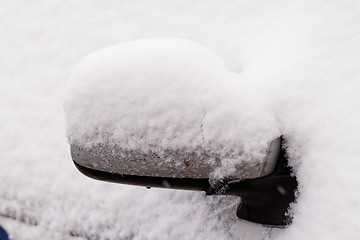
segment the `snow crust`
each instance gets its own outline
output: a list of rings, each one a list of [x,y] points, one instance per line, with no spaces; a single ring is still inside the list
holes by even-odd
[[[360,13],[358,1],[233,1],[225,3],[214,1],[93,1],[19,1],[1,1],[0,13],[1,49],[0,62],[0,153],[0,214],[24,223],[36,225],[31,231],[17,231],[23,239],[67,239],[70,234],[81,239],[287,239],[359,239],[360,192],[360,164],[359,141],[360,103],[359,99]],[[252,99],[247,105],[268,110],[261,121],[254,120],[254,125],[273,122],[275,116],[276,129],[285,136],[291,164],[295,169],[300,186],[297,201],[292,207],[293,224],[285,229],[272,229],[238,220],[234,215],[239,199],[225,196],[206,197],[201,193],[193,192],[138,188],[94,181],[81,175],[72,164],[66,139],[64,114],[61,104],[61,96],[66,89],[65,82],[69,79],[74,68],[86,55],[106,46],[137,39],[155,37],[172,37],[188,39],[214,51],[236,77],[233,87],[245,99]],[[7,226],[15,231],[20,228]]]

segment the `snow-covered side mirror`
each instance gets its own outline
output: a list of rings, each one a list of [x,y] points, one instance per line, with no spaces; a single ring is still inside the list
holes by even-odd
[[[290,203],[294,200],[294,191],[297,185],[296,179],[291,176],[274,118],[255,103],[251,103],[250,98],[241,94],[234,74],[229,71],[221,59],[212,51],[202,46],[187,40],[170,38],[141,40],[121,44],[93,53],[84,60],[72,75],[64,105],[67,124],[67,132],[73,160],[77,168],[87,176],[100,180],[144,186],[205,191],[208,195],[219,194],[240,196],[243,200],[237,211],[237,216],[243,219],[269,225],[284,225],[289,223],[286,213]]]
[[[268,150],[267,160],[265,162],[266,171],[261,174],[256,172],[249,166],[246,168],[255,175],[249,175],[245,179],[239,174],[239,178],[233,177],[228,179],[224,179],[214,184],[211,183],[211,171],[207,168],[201,169],[201,165],[196,166],[192,164],[200,159],[190,159],[188,155],[183,156],[176,152],[173,153],[182,164],[178,166],[171,166],[157,165],[156,162],[161,161],[158,156],[151,154],[147,155],[142,153],[132,152],[120,153],[118,157],[114,157],[114,148],[107,149],[105,145],[99,148],[83,149],[73,145],[71,147],[71,155],[75,165],[80,172],[92,178],[99,180],[117,183],[143,186],[149,188],[153,187],[177,189],[201,191],[205,191],[207,195],[219,194],[240,196],[242,201],[237,211],[237,216],[242,219],[267,225],[288,225],[291,221],[290,217],[286,215],[289,205],[294,199],[294,192],[297,186],[296,179],[290,175],[291,170],[287,165],[284,151],[281,147],[281,139],[279,138],[272,142]],[[200,175],[196,173],[195,168],[202,172]]]

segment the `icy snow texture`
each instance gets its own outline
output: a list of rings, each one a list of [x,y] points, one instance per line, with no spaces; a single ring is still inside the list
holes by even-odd
[[[240,76],[229,71],[222,60],[211,50],[188,40],[177,38],[154,38],[132,41],[109,47],[91,54],[83,60],[70,79],[64,107],[67,123],[69,143],[84,148],[99,150],[98,155],[102,155],[99,145],[111,150],[111,161],[129,161],[130,164],[140,156],[147,161],[155,162],[154,168],[172,169],[176,167],[181,175],[169,172],[161,176],[208,178],[209,171],[219,165],[216,176],[223,178],[233,174],[238,178],[261,176],[266,151],[270,142],[280,135],[275,119],[265,108],[261,109],[254,104],[251,96],[245,96],[238,91]],[[103,162],[98,163],[100,170],[115,171],[114,167],[120,164]],[[136,167],[127,172],[119,172],[126,174],[134,174]],[[187,160],[193,167],[186,167],[182,160]],[[237,173],[231,171],[237,164]],[[156,170],[151,168],[154,175]]]
[[[360,67],[360,10],[358,1],[234,1],[225,3],[218,1],[45,1],[14,1],[1,1],[0,14],[1,48],[0,63],[0,153],[0,213],[26,222],[39,224],[30,232],[22,232],[22,239],[66,239],[69,232],[92,239],[246,239],[359,239],[360,233],[360,160],[359,144],[360,100]],[[294,217],[292,225],[285,229],[270,229],[240,221],[234,216],[238,198],[221,197],[207,198],[200,193],[168,190],[147,189],[97,182],[82,176],[72,165],[65,136],[65,122],[59,98],[73,69],[85,55],[111,44],[149,37],[177,37],[189,39],[214,50],[232,71],[239,73],[239,92],[250,95],[257,106],[264,105],[278,120],[281,132],[286,136],[292,165],[296,166],[300,195],[293,207]]]

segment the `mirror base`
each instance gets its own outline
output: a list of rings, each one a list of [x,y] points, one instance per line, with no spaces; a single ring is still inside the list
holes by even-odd
[[[289,225],[292,220],[291,214],[288,213],[290,204],[295,200],[295,192],[297,188],[297,182],[296,177],[291,175],[291,169],[288,164],[284,149],[281,149],[280,155],[275,169],[271,175],[255,179],[249,179],[241,181],[227,183],[226,187],[227,189],[225,193],[227,195],[235,195],[240,196],[242,201],[237,210],[237,216],[242,219],[253,222],[269,226],[277,226],[279,227]]]

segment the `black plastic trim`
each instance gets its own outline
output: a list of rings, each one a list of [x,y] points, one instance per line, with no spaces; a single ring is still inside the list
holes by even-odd
[[[91,169],[83,166],[73,161],[78,170],[85,175],[91,178],[98,180],[116,183],[133,185],[149,187],[164,188],[176,189],[185,190],[206,191],[210,188],[209,179],[203,179],[181,178],[168,178],[160,177],[140,176],[130,175],[114,173],[106,172],[98,170]]]
[[[267,225],[273,225],[282,226],[290,224],[292,220],[290,215],[287,213],[290,203],[295,200],[295,194],[298,184],[295,176],[291,176],[291,169],[288,165],[285,150],[281,149],[277,165],[273,173],[267,176],[260,178],[228,183],[228,189],[225,194],[241,196],[242,201],[237,210],[237,216],[242,219]]]

